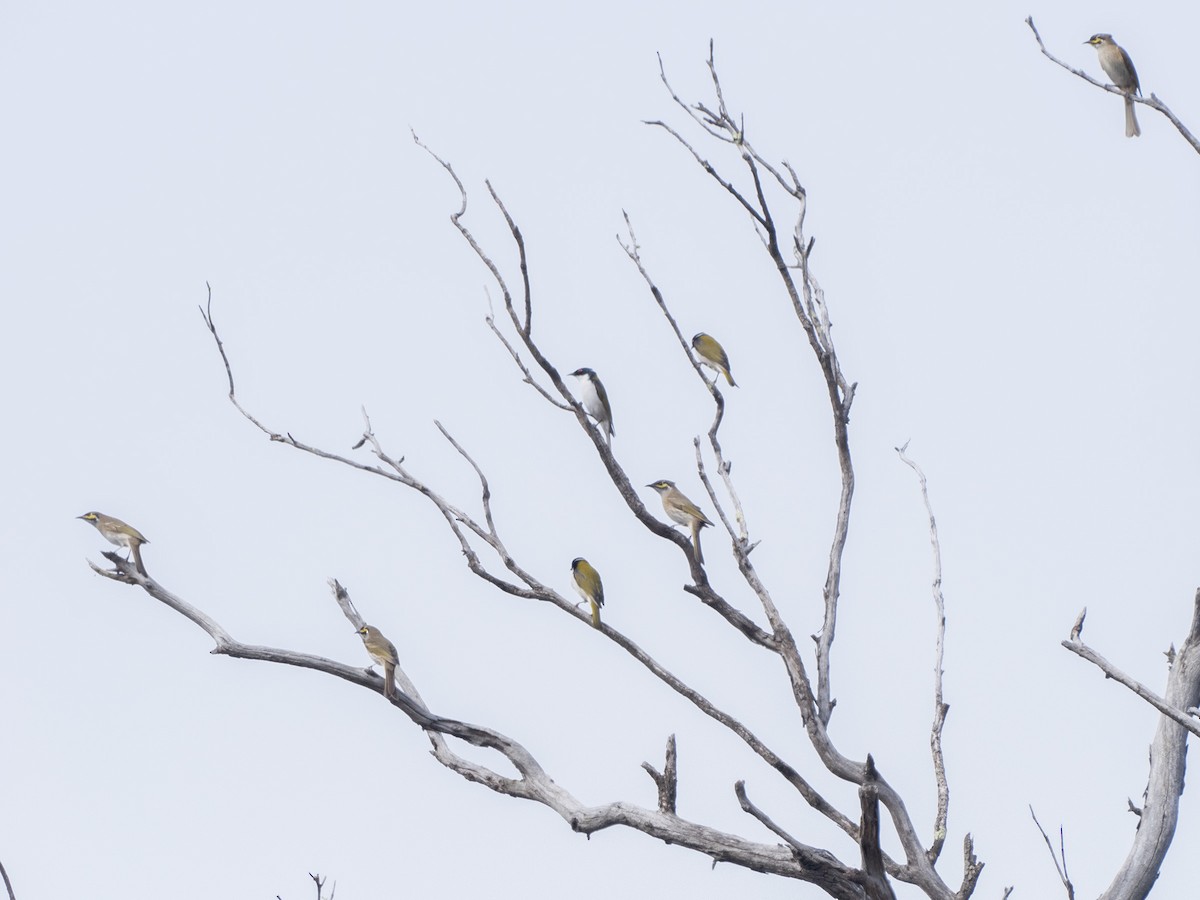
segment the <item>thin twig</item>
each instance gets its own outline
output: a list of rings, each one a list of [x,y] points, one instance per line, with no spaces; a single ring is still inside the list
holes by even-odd
[[[935,607],[936,621],[935,626],[934,713],[930,736],[930,744],[938,798],[934,827],[933,840],[927,854],[932,864],[937,861],[943,848],[947,833],[949,794],[942,744],[942,734],[949,707],[943,700],[943,671],[946,622],[945,605],[942,590],[942,568],[940,546],[936,521],[929,498],[927,481],[923,471],[906,453],[908,442],[896,449],[900,459],[916,473],[928,519],[933,558],[934,576],[932,582],[932,595]]]
[[[1186,707],[1178,708],[1170,704],[1167,700],[1121,670],[1079,639],[1069,639],[1061,642],[1062,646],[1096,666],[1109,678],[1124,686],[1163,714],[1195,735],[1200,736],[1200,722],[1186,711]]]
[[[16,900],[16,896],[8,875],[1,861],[0,864],[0,877],[3,881],[8,895],[9,900]]]
[[[1029,806],[1030,813],[1041,834],[1053,861],[1057,872],[1067,894],[1068,900],[1074,900],[1074,888],[1069,878],[1065,857],[1065,840],[1061,826],[1060,829],[1060,847],[1061,865],[1048,836],[1038,820],[1032,806]]]
[[[801,842],[776,823],[762,810],[749,799],[745,787],[745,780],[738,780],[734,786],[736,796],[743,811],[752,816],[771,832],[782,840],[795,851],[806,854],[824,854],[828,851],[819,850]]]
[[[680,133],[662,121],[647,122],[668,132],[721,188],[733,197],[761,231],[760,236],[822,370],[830,400],[836,448],[842,481],[824,593],[824,618],[820,633],[815,636],[817,689],[813,692],[791,633],[781,622],[774,628],[774,643],[786,665],[795,698],[811,743],[829,772],[861,785],[866,767],[845,757],[833,746],[826,729],[836,703],[831,689],[830,656],[835,634],[842,563],[849,531],[849,520],[855,480],[849,445],[848,422],[855,386],[846,382],[835,354],[822,295],[807,265],[813,242],[804,240],[801,227],[807,199],[790,165],[783,165],[792,178],[790,182],[772,168],[771,175],[797,204],[797,224],[790,238],[800,257],[800,278],[798,286],[782,249],[763,180],[759,177],[759,156],[748,143],[743,122],[734,120],[727,110],[723,93],[718,91],[717,110],[685,104],[672,89],[660,61],[660,76],[672,98],[706,133],[736,147],[754,185],[753,201],[724,177]],[[882,777],[878,786],[879,797],[888,808],[908,860],[906,865],[888,873],[922,887],[935,896],[952,895],[929,861],[899,795]],[[964,899],[975,884],[970,871],[964,878]],[[735,551],[740,566],[748,567],[746,555]],[[687,588],[700,596],[701,589]],[[715,62],[709,69],[715,75]]]
[[[521,358],[518,351],[501,331],[496,324],[491,308],[491,300],[490,293],[488,293],[489,314],[485,317],[485,322],[519,368],[523,376],[523,381],[531,386],[546,400],[557,407],[565,411],[571,411],[572,407],[567,403],[556,399],[543,387],[536,380],[529,369]]]
[[[1114,85],[1099,81],[1080,69],[1073,67],[1050,53],[1044,43],[1030,15],[1025,21],[1032,31],[1043,55],[1058,65],[1097,87],[1120,96],[1129,101],[1143,105],[1162,113],[1175,127],[1196,152],[1200,153],[1200,142],[1167,106],[1153,92],[1147,97],[1125,92]]]

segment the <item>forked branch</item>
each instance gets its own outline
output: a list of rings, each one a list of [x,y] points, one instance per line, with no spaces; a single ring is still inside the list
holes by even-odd
[[[589,631],[619,647],[661,682],[737,737],[811,806],[853,841],[862,858],[861,868],[843,863],[830,851],[807,846],[785,832],[748,798],[740,781],[736,789],[742,808],[787,845],[760,843],[681,819],[675,814],[679,788],[675,744],[672,737],[662,774],[645,764],[658,789],[656,810],[621,801],[587,808],[546,773],[531,751],[499,731],[432,712],[410,679],[397,667],[398,693],[389,700],[428,735],[434,746],[434,757],[463,777],[492,790],[541,803],[584,834],[619,824],[704,853],[712,859],[819,885],[830,896],[855,900],[892,900],[889,877],[916,885],[930,898],[966,900],[983,865],[974,860],[969,835],[963,846],[968,861],[962,885],[955,893],[942,880],[935,867],[944,839],[948,794],[941,771],[940,721],[945,719],[940,689],[940,642],[936,699],[942,720],[934,720],[935,769],[939,771],[939,813],[932,848],[926,851],[919,839],[904,802],[869,757],[861,762],[842,755],[827,732],[833,709],[830,658],[837,625],[840,579],[855,479],[849,450],[849,415],[856,387],[844,378],[837,358],[823,292],[809,269],[814,241],[803,233],[807,196],[793,169],[766,161],[748,140],[745,119],[729,112],[710,45],[709,65],[716,100],[688,108],[672,91],[672,98],[709,137],[734,150],[743,169],[738,179],[726,179],[675,130],[659,121],[749,217],[823,375],[831,407],[835,451],[842,477],[824,586],[823,626],[815,637],[815,683],[791,631],[752,562],[749,519],[718,438],[726,406],[716,383],[707,380],[664,297],[646,269],[630,222],[628,244],[623,244],[672,330],[686,358],[714,398],[715,415],[708,432],[709,460],[695,438],[697,470],[730,540],[742,578],[762,611],[765,627],[743,612],[712,583],[686,535],[660,520],[644,503],[610,445],[564,383],[559,367],[539,347],[532,334],[534,304],[524,235],[493,185],[486,182],[493,206],[502,215],[515,249],[520,285],[513,291],[504,271],[466,226],[467,188],[452,167],[417,140],[453,180],[462,201],[449,220],[491,275],[504,310],[486,321],[526,381],[558,410],[571,413],[592,444],[614,487],[646,530],[676,545],[687,561],[690,581],[683,587],[753,645],[778,656],[785,668],[800,720],[825,769],[860,788],[858,821],[832,806],[807,780],[742,723],[664,667],[611,623],[603,622],[594,633],[587,614],[517,560],[503,538],[503,511],[483,467],[450,430],[436,423],[445,440],[476,474],[479,499],[464,507],[452,502],[416,476],[403,457],[389,452],[363,409],[363,430],[353,450],[368,450],[375,458],[366,462],[297,441],[290,432],[275,432],[239,404],[230,360],[211,315],[211,291],[202,313],[228,375],[228,395],[236,409],[270,440],[383,479],[425,497],[445,522],[464,556],[468,570],[506,595],[543,604],[569,614]],[[214,638],[214,653],[315,669],[379,692],[381,680],[374,672],[299,652],[241,644],[204,613],[114,559],[115,569],[103,575],[141,587],[203,628]],[[455,753],[448,738],[500,753],[518,774],[505,774]],[[883,850],[881,803],[894,828],[904,861],[892,860]],[[331,583],[336,602],[353,626],[363,621],[342,584]],[[776,208],[793,224],[780,228]],[[714,459],[720,482],[709,477]]]

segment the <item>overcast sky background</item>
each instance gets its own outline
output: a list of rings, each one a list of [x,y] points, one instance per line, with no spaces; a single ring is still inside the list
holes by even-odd
[[[953,799],[942,876],[957,886],[965,830],[987,866],[976,896],[1055,897],[1061,889],[1027,806],[1052,830],[1062,823],[1079,897],[1097,895],[1130,845],[1156,713],[1058,645],[1085,604],[1087,641],[1129,673],[1162,690],[1165,648],[1185,637],[1197,583],[1197,156],[1162,117],[1139,106],[1143,137],[1126,140],[1120,102],[1046,61],[1022,19],[1032,13],[1052,52],[1100,77],[1089,34],[1109,30],[1130,52],[1143,82],[1195,130],[1200,126],[1194,43],[1200,12],[1177,3],[933,4],[704,3],[642,4],[137,3],[6,3],[0,10],[0,91],[6,432],[0,478],[9,586],[0,625],[0,854],[21,900],[313,896],[308,871],[336,879],[338,900],[425,895],[781,897],[819,895],[615,828],[584,839],[545,808],[487,792],[434,764],[425,737],[376,695],[319,673],[211,656],[208,636],[143,593],[91,573],[107,543],[74,516],[98,508],[143,530],[151,574],[241,639],[366,664],[366,654],[326,588],[338,576],[363,614],[396,642],[404,667],[437,713],[491,726],[521,741],[583,802],[656,802],[641,761],[660,765],[667,735],[679,736],[681,816],[772,843],[775,839],[737,809],[733,781],[795,835],[856,864],[859,854],[761,763],[586,625],[553,609],[499,595],[468,574],[447,528],[420,495],[267,441],[227,403],[224,370],[197,312],[207,281],[243,402],[273,429],[349,454],[366,405],[383,445],[453,503],[478,511],[475,477],[432,426],[439,418],[489,474],[500,531],[523,566],[566,593],[571,558],[585,554],[604,576],[608,621],[744,721],[852,815],[855,789],[825,777],[806,741],[780,669],[683,592],[684,559],[629,516],[579,426],[529,389],[484,324],[490,277],[447,221],[460,202],[452,181],[412,141],[410,129],[453,164],[471,192],[467,223],[516,285],[513,249],[482,183],[491,178],[527,239],[541,346],[561,371],[595,367],[614,404],[615,452],[636,485],[669,477],[699,501],[691,438],[708,428],[712,406],[616,239],[628,210],[651,271],[687,335],[706,329],[725,343],[741,388],[729,391],[723,438],[752,528],[756,562],[798,637],[816,632],[838,486],[827,399],[814,362],[748,221],[651,118],[690,128],[659,83],[657,53],[684,99],[712,101],[705,61],[712,37],[728,101],[765,157],[790,160],[808,189],[814,272],[825,289],[844,372],[859,385],[850,428],[858,479],[834,660],[832,737],[849,757],[873,753],[930,841],[935,799],[928,753],[933,637],[928,533],[916,481],[892,449],[906,441],[928,475],[942,539],[948,619],[945,746]],[[1193,784],[1157,894],[1194,894],[1200,796]],[[711,578],[760,620],[715,529],[704,534]],[[709,159],[740,179],[736,155],[689,132]]]

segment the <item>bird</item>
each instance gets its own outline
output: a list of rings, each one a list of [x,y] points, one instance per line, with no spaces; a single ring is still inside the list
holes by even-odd
[[[380,664],[384,670],[384,695],[391,700],[395,695],[394,688],[394,674],[398,661],[397,651],[393,643],[389,640],[374,626],[364,624],[356,631],[362,638],[364,645],[374,664]]]
[[[590,605],[592,616],[592,624],[597,629],[601,627],[600,609],[604,604],[604,589],[599,573],[586,559],[579,557],[572,561],[571,568],[576,590]]]
[[[697,563],[703,563],[699,534],[701,528],[712,524],[698,507],[676,487],[674,482],[665,479],[646,485],[659,493],[664,510],[673,522],[690,527]]]
[[[1135,93],[1140,95],[1140,84],[1135,68],[1127,52],[1115,42],[1110,34],[1100,33],[1092,36],[1085,43],[1094,46],[1097,50],[1100,64],[1105,73],[1112,81],[1113,85],[1124,93],[1125,113],[1125,133],[1127,137],[1139,136],[1141,132],[1136,119],[1132,97]]]
[[[106,540],[113,544],[128,549],[138,573],[147,576],[140,552],[140,546],[149,542],[139,531],[121,520],[95,511],[91,511],[76,517],[93,525]]]
[[[730,386],[737,386],[731,375],[728,357],[724,349],[718,341],[706,333],[700,332],[693,336],[691,344],[694,350],[701,358],[701,363],[710,367],[719,373],[724,375]]]
[[[611,444],[611,438],[615,436],[610,405],[605,388],[593,369],[582,367],[569,374],[580,379],[582,383],[581,392],[581,402],[586,412],[594,418],[607,441]]]

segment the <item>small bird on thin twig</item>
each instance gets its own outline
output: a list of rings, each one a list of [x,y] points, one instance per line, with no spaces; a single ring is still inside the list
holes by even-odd
[[[1097,33],[1084,42],[1096,47],[1100,64],[1105,73],[1112,81],[1113,85],[1124,93],[1126,137],[1140,136],[1141,132],[1136,119],[1132,97],[1135,93],[1140,95],[1140,86],[1138,76],[1128,53],[1114,41],[1110,34]]]

